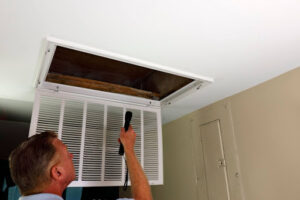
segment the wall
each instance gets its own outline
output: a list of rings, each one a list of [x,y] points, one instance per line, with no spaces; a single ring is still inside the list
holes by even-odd
[[[243,182],[247,199],[262,199],[266,200],[273,199],[300,199],[300,158],[299,154],[300,150],[300,94],[299,90],[300,82],[300,67],[272,80],[234,96],[231,99],[233,120],[237,143],[239,151],[241,168],[243,176]]]
[[[227,101],[230,102],[234,129],[240,162],[242,183],[244,187],[245,199],[250,200],[278,200],[287,199],[292,200],[300,199],[300,158],[299,154],[300,150],[300,145],[298,144],[300,140],[300,94],[299,90],[300,82],[300,67],[280,76],[209,106],[207,107],[213,107],[220,103]],[[163,128],[164,150],[164,177],[165,185],[152,187],[153,195],[155,200],[166,199],[202,199],[197,196],[195,177],[193,175],[195,160],[198,156],[193,154],[192,142],[193,138],[191,135],[197,134],[197,130],[191,130],[189,125],[191,119],[197,120],[197,116],[200,116],[202,111],[208,108],[203,108],[170,123],[166,124]]]
[[[191,156],[193,150],[193,146],[190,132],[191,130],[189,117],[186,117],[172,122],[167,125],[163,126],[163,147],[164,169],[164,186],[152,186],[153,199],[157,200],[162,199],[187,199],[191,200],[196,199],[197,195],[195,184],[195,178],[194,161]]]

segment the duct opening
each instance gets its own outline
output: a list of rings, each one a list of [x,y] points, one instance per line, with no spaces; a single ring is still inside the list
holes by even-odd
[[[160,100],[179,90],[194,81],[194,79],[184,77],[144,67],[116,60],[101,56],[75,50],[59,46],[57,46],[46,77],[46,81],[49,82],[91,89],[140,97],[153,100]]]

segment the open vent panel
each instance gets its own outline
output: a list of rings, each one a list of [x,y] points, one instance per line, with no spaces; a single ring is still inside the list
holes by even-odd
[[[118,154],[119,146],[118,140],[121,128],[124,124],[125,111],[131,111],[133,115],[131,123],[137,135],[136,139],[135,150],[137,156],[149,180],[151,185],[162,184],[162,146],[160,109],[149,108],[147,107],[130,105],[108,101],[91,97],[85,97],[78,95],[39,89],[36,93],[36,97],[33,111],[30,131],[30,135],[38,134],[46,130],[52,130],[57,132],[60,139],[67,145],[68,149],[74,156],[73,161],[76,173],[76,180],[72,182],[70,186],[120,186],[124,184],[125,175],[126,171],[124,159]]]

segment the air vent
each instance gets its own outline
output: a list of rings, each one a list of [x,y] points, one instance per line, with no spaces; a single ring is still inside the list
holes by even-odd
[[[137,135],[135,147],[135,151],[139,161],[144,169],[151,185],[163,184],[162,159],[162,137],[161,128],[160,109],[149,108],[142,106],[127,105],[127,104],[101,100],[90,97],[90,98],[68,93],[60,92],[59,93],[43,89],[37,89],[36,96],[31,123],[30,135],[38,134],[46,130],[52,130],[57,132],[60,139],[67,145],[69,150],[74,156],[73,161],[76,173],[76,180],[72,182],[70,186],[119,186],[123,185],[125,176],[125,163],[122,157],[118,155],[119,145],[118,141],[120,130],[124,122],[124,115],[126,111],[130,111],[134,114],[131,123]]]
[[[120,129],[124,123],[124,116],[126,111],[131,111],[133,115],[131,123],[137,135],[135,147],[136,155],[144,170],[151,185],[162,184],[163,180],[161,113],[161,106],[170,104],[177,99],[204,86],[209,83],[212,79],[172,70],[170,68],[109,52],[48,37],[47,46],[38,81],[30,129],[30,135],[38,134],[43,131],[50,130],[57,132],[61,140],[67,145],[69,150],[74,156],[73,160],[76,171],[76,180],[72,182],[70,186],[123,186],[126,172],[124,159],[118,154],[119,145],[118,140]]]

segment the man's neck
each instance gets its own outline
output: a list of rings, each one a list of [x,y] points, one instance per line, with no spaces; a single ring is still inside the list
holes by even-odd
[[[55,194],[59,196],[62,196],[63,192],[65,188],[66,187],[63,187],[58,184],[55,184],[53,183],[51,184],[42,191],[42,193],[48,193]]]

